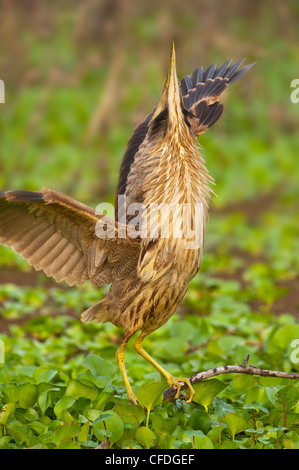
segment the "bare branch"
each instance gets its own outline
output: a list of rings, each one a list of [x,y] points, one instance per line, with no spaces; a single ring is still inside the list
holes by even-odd
[[[241,365],[227,365],[214,368],[195,374],[189,378],[191,385],[222,374],[228,374],[232,373],[254,375],[268,377],[274,377],[299,380],[299,373],[292,373],[277,371],[267,370],[258,368],[253,365],[248,366],[248,361],[250,356],[248,353],[244,361]],[[176,387],[172,386],[164,391],[163,396],[164,401],[167,399],[172,400],[176,392]],[[181,390],[186,389],[186,384],[182,384]]]

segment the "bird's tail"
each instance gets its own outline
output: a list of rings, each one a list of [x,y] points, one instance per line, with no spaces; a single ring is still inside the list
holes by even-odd
[[[81,317],[81,321],[85,323],[89,323],[93,321],[96,322],[101,322],[103,323],[109,321],[109,315],[107,298],[106,298],[101,301],[95,304],[82,313]]]
[[[253,63],[242,68],[240,67],[244,59],[232,64],[230,60],[217,68],[215,63],[205,70],[201,67],[197,69],[190,75],[184,77],[181,81],[181,88],[182,96],[187,113],[187,118],[194,134],[197,136],[203,133],[217,121],[221,115],[223,110],[223,105],[218,102],[219,98],[223,91],[246,73],[254,64]]]

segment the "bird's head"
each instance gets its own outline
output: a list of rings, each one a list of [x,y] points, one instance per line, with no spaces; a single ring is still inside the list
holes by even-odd
[[[176,66],[176,61],[174,44],[173,42],[168,72],[164,82],[163,92],[160,100],[154,111],[149,127],[150,134],[157,136],[157,135],[164,136],[169,128],[171,128],[173,133],[174,128],[178,128],[181,122],[185,122],[184,112],[186,112],[180,89],[180,84],[177,77]]]

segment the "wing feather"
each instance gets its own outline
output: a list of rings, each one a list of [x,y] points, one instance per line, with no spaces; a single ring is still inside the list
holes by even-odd
[[[56,191],[45,189],[40,192],[10,191],[0,193],[0,243],[9,246],[26,259],[37,270],[43,270],[48,276],[52,276],[58,281],[65,280],[69,285],[82,284],[89,279],[96,287],[135,274],[140,248],[138,240],[118,237],[118,224],[100,214],[96,214],[94,210]],[[96,225],[101,223],[103,228],[108,226],[110,233],[114,227],[114,237],[98,238],[96,234]]]

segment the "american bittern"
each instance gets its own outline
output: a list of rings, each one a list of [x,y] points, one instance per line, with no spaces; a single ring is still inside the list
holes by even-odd
[[[215,64],[204,70],[200,67],[192,75],[184,77],[180,85],[177,78],[174,46],[161,99],[156,107],[135,130],[127,145],[121,166],[117,191],[117,196],[124,195],[127,207],[133,203],[141,203],[145,209],[157,205],[166,204],[172,215],[168,219],[161,215],[161,211],[156,211],[156,221],[169,224],[168,236],[161,236],[161,232],[152,233],[144,229],[144,212],[138,224],[130,224],[133,215],[126,215],[123,222],[119,223],[119,215],[125,208],[116,201],[115,221],[57,191],[45,189],[39,192],[9,191],[0,193],[0,242],[11,247],[25,258],[37,270],[41,270],[58,281],[64,280],[71,286],[76,283],[80,285],[89,280],[97,287],[112,283],[109,292],[105,298],[91,307],[82,314],[82,322],[101,321],[125,328],[124,337],[116,355],[129,400],[137,405],[137,399],[133,392],[125,369],[124,352],[127,341],[140,329],[142,334],[134,341],[135,350],[155,367],[171,386],[177,386],[176,399],[184,382],[187,387],[186,402],[191,402],[195,393],[188,379],[174,377],[157,363],[142,347],[142,341],[149,334],[167,322],[186,293],[190,281],[198,272],[202,257],[202,243],[190,248],[185,244],[190,238],[190,231],[175,237],[174,230],[180,219],[180,229],[184,218],[178,217],[178,207],[189,206],[190,227],[197,227],[196,231],[204,231],[207,218],[211,179],[199,152],[197,138],[218,120],[224,107],[218,102],[221,93],[244,74],[252,64],[240,69],[241,61],[231,65],[231,60],[217,68]],[[203,207],[201,213],[194,209],[198,206]]]

